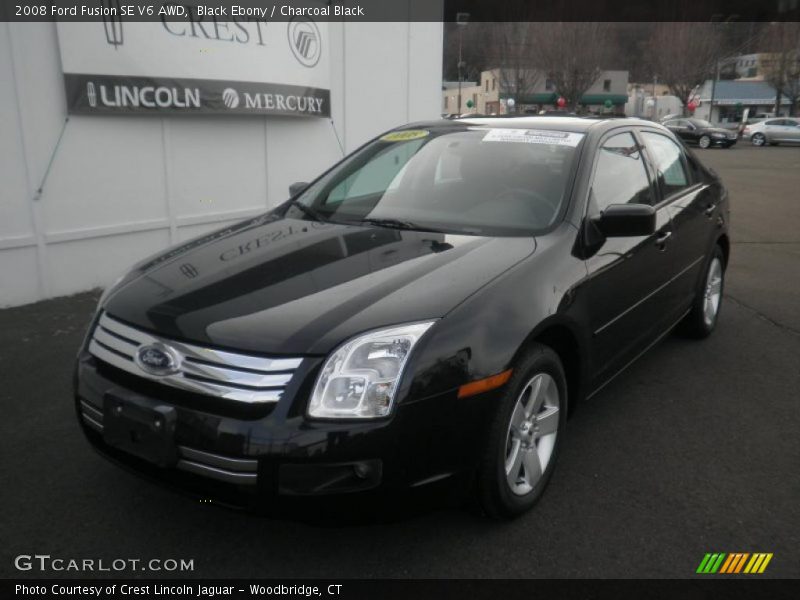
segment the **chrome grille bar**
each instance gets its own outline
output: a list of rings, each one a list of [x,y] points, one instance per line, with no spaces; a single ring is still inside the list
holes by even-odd
[[[129,326],[103,312],[89,344],[89,352],[96,358],[115,367],[143,378],[188,391],[245,403],[273,403],[279,400],[284,389],[301,363],[301,358],[266,358],[208,348],[162,338]],[[141,348],[153,344],[167,345],[179,358],[177,372],[165,375],[155,375],[146,371],[137,364],[135,357]]]

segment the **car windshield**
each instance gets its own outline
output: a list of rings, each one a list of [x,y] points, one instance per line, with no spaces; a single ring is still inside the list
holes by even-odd
[[[712,127],[712,124],[708,121],[701,119],[694,118],[689,120],[694,125],[699,128],[705,128]]]
[[[302,218],[313,218],[346,223],[372,223],[380,226],[479,235],[528,235],[546,230],[554,225],[562,211],[577,149],[584,136],[580,133],[526,129],[475,127],[466,124],[462,127],[439,127],[391,132],[366,145],[314,183],[295,199],[287,210]]]

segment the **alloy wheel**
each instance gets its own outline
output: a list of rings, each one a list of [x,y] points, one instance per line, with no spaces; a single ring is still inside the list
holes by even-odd
[[[714,257],[709,267],[704,293],[703,315],[705,324],[710,327],[714,322],[720,305],[722,290],[722,263],[718,257]]]
[[[711,141],[709,137],[707,136],[702,136],[699,141],[699,146],[704,149],[708,148],[710,145]]]
[[[505,468],[506,481],[512,493],[519,496],[529,493],[542,477],[550,462],[555,445],[560,419],[560,399],[557,383],[548,373],[538,373],[529,380],[518,397],[510,418],[506,441]]]
[[[765,137],[761,134],[757,134],[753,136],[752,140],[752,144],[756,146],[763,146],[765,142]]]

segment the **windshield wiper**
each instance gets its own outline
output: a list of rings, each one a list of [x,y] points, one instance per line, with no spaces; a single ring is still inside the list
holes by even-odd
[[[289,204],[296,207],[302,211],[306,215],[318,221],[325,222],[329,222],[329,220],[320,213],[311,207],[306,205],[295,199],[289,200]]]
[[[366,223],[382,227],[406,230],[410,230],[434,232],[444,233],[442,230],[425,226],[409,221],[390,218],[370,218],[368,217],[361,219],[360,223]]]

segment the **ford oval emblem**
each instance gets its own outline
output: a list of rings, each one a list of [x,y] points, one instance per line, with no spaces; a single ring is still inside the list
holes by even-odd
[[[141,369],[150,374],[163,376],[173,374],[179,371],[180,365],[179,357],[173,349],[163,344],[149,344],[139,348],[135,357],[135,362]]]

